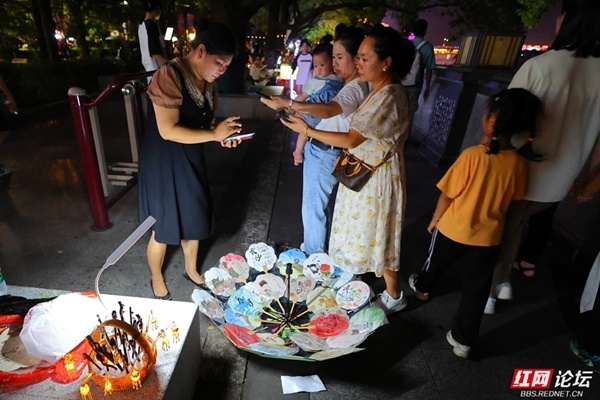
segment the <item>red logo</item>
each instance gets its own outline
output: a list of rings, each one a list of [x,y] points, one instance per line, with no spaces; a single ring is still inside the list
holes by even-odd
[[[511,382],[510,389],[549,389],[552,379],[554,373],[554,369],[515,369],[513,375]]]

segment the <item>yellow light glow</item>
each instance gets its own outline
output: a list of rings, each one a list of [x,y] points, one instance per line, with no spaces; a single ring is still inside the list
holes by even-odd
[[[80,395],[82,400],[92,400],[92,397],[90,392],[90,388],[88,384],[86,383],[80,387]]]
[[[282,64],[280,68],[280,79],[287,80],[289,80],[290,79],[292,74],[292,70],[291,66],[286,64]]]
[[[111,394],[112,394],[112,384],[109,378],[107,377],[105,378],[104,387],[104,395]]]
[[[131,379],[133,389],[139,389],[141,386],[140,377],[140,373],[137,369],[133,369],[131,373],[130,374],[130,381]]]
[[[75,366],[74,357],[72,353],[68,353],[63,357],[63,362],[65,370],[69,373],[71,373],[75,370]]]

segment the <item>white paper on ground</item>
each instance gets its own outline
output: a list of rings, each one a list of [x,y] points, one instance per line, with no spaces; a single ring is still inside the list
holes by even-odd
[[[325,386],[317,375],[312,375],[310,376],[281,376],[281,379],[283,391],[284,394],[288,394],[302,392],[317,392],[326,390]]]

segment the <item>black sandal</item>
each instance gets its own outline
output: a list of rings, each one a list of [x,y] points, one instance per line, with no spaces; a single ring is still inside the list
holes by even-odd
[[[151,278],[150,283],[152,293],[155,299],[163,300],[167,301],[171,301],[172,300],[172,296],[167,288],[167,294],[163,296],[159,296],[154,293],[153,284]]]
[[[211,292],[210,291],[210,289],[203,283],[198,283],[191,279],[191,278],[185,270],[183,273],[183,277],[187,280],[191,282],[197,287],[203,290]]]
[[[513,268],[518,272],[521,277],[527,279],[531,279],[535,277],[535,266],[531,267],[524,267],[522,266],[520,261],[513,263]],[[524,274],[527,272],[531,272],[532,274],[533,275],[528,275]]]

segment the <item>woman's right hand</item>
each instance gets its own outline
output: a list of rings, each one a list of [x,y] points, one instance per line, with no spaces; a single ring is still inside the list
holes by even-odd
[[[240,133],[242,129],[242,124],[239,122],[240,116],[231,116],[220,122],[213,131],[214,137],[214,141],[222,142],[225,139],[231,135],[236,133]]]
[[[279,96],[272,96],[269,98],[265,98],[267,97],[260,98],[260,101],[267,106],[272,109],[275,110],[283,109],[288,107],[290,102],[289,99]]]

